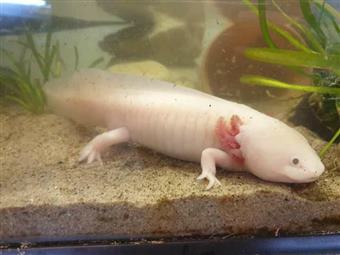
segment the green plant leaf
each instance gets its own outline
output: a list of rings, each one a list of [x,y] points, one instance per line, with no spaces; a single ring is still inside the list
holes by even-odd
[[[318,38],[315,37],[313,33],[302,24],[301,24],[291,17],[284,12],[281,7],[277,4],[275,0],[272,0],[273,4],[277,9],[289,22],[302,36],[309,45],[310,46],[312,50],[322,53],[324,53],[324,49],[323,49],[321,44],[319,43]],[[305,51],[305,52],[310,51],[312,51],[310,49],[306,50],[305,50],[300,47],[299,48],[301,49]]]
[[[304,51],[307,52],[312,51],[307,47],[297,38],[292,34],[284,29],[281,28],[273,23],[269,21],[266,21],[267,25],[270,29],[288,42],[293,46],[296,48]],[[260,17],[259,11],[255,6],[253,3],[248,0],[243,0],[244,4],[246,4],[256,15]],[[264,36],[266,41],[268,39],[268,35],[270,39],[269,30],[268,33]],[[261,19],[263,23],[264,16],[262,12],[262,16],[260,20],[261,22]],[[262,24],[262,26],[266,27],[266,24]],[[322,47],[320,47],[320,51],[323,51]],[[316,41],[316,46],[318,43],[316,39]],[[313,41],[312,39],[313,43],[315,40]]]
[[[44,60],[45,64],[45,68],[46,80],[43,81],[46,82],[49,80],[51,72],[52,65],[55,59],[57,52],[58,49],[56,45],[53,45],[51,51],[49,55],[48,53],[48,58]]]
[[[47,62],[51,56],[50,55],[50,50],[52,38],[52,32],[50,29],[47,33],[45,41],[45,55],[44,53],[45,66],[49,65],[47,63]]]
[[[62,70],[65,66],[65,64],[61,56],[60,51],[60,46],[59,41],[56,41],[55,45],[56,47],[56,56],[55,60],[53,64],[53,70],[51,67],[51,72],[54,77],[59,77],[61,76]]]
[[[39,51],[31,32],[27,29],[24,35],[24,41],[17,41],[18,45],[22,48],[19,58],[15,58],[12,52],[0,48],[1,52],[10,60],[12,71],[8,74],[0,74],[0,83],[5,92],[3,99],[9,100],[34,113],[42,113],[44,110],[46,99],[42,86],[41,80],[39,78],[32,81],[31,68],[32,60],[37,63],[42,77],[42,81],[45,82],[49,79],[51,74],[53,74],[53,68],[57,60],[61,63],[62,61],[60,56],[58,40],[52,44],[52,32],[48,32],[45,39],[45,44],[43,50],[43,54]],[[29,56],[31,59],[27,59],[27,52]]]
[[[43,76],[44,81],[47,81],[46,73],[45,72],[45,68],[42,55],[39,53],[36,47],[31,31],[27,30],[26,32],[25,30],[26,46],[29,50],[30,49],[38,65]]]
[[[339,88],[329,87],[307,86],[306,85],[292,84],[287,83],[273,79],[261,76],[255,75],[245,75],[241,77],[240,81],[243,83],[251,85],[256,85],[268,87],[278,88],[289,89],[306,92],[311,92],[323,94],[329,94],[337,96],[340,96],[340,90]]]
[[[340,57],[337,55],[329,55],[326,57],[319,53],[313,52],[308,53],[299,51],[286,50],[280,49],[256,48],[249,48],[245,50],[245,55],[249,58],[268,63],[276,64],[280,65],[297,67],[318,68],[323,68],[332,70],[339,75],[340,73]]]
[[[323,18],[325,11],[325,5],[326,1],[324,0],[323,0],[323,2],[324,3],[320,4],[320,9],[319,7],[320,12],[317,22],[320,27],[321,27],[322,18]]]
[[[74,70],[78,70],[79,62],[79,52],[77,46],[74,46],[75,61],[75,63]]]
[[[245,5],[252,11],[257,15],[258,15],[258,8],[249,0],[242,0],[243,4]]]
[[[314,15],[312,12],[310,2],[310,0],[300,0],[300,8],[305,19],[311,28],[315,33],[320,42],[324,49],[326,42],[326,37]]]
[[[275,32],[280,36],[285,39],[293,46],[297,49],[299,49],[305,52],[312,52],[312,51],[297,39],[289,32],[277,26],[270,23],[269,25],[271,29]]]
[[[325,154],[329,149],[331,146],[336,140],[340,135],[340,127],[338,130],[331,139],[321,150],[319,154],[320,157],[323,158]]]
[[[19,94],[20,92],[20,91],[17,87],[15,83],[15,80],[11,77],[10,77],[5,74],[0,72],[0,85],[3,89],[7,91],[7,94]]]
[[[324,5],[325,13],[325,14],[330,15],[335,19],[336,23],[338,23],[340,19],[340,14],[339,10],[335,9],[334,7],[323,0],[313,0],[312,2],[317,5],[319,6]]]
[[[35,101],[36,103],[36,96],[33,91],[34,90],[33,86],[30,81],[25,80],[24,78],[18,77],[17,76],[16,82],[16,86],[19,88],[20,92],[20,93],[14,95],[17,97],[22,99],[23,101],[28,102],[34,102],[32,103],[33,105]]]
[[[14,68],[12,71],[16,73],[18,75],[20,75],[20,73],[24,73],[25,71],[25,69],[23,67],[23,62],[21,61],[17,61],[14,56],[11,52],[5,49],[1,48],[0,49],[2,53],[8,58]],[[25,50],[21,51],[24,52],[25,52]],[[21,54],[22,56],[22,53]]]
[[[275,44],[271,38],[268,27],[266,15],[266,4],[265,0],[258,0],[258,12],[260,27],[262,32],[263,38],[267,45],[271,48],[277,48],[276,44]]]
[[[32,107],[23,100],[15,96],[11,96],[9,95],[4,98],[11,101],[12,101],[20,105],[24,108],[28,110],[28,111],[32,111]]]
[[[92,62],[89,66],[91,68],[92,68],[98,65],[99,64],[105,60],[103,59],[105,58],[101,57],[97,59]]]

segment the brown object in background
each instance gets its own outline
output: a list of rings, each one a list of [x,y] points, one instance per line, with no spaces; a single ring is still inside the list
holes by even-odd
[[[216,7],[221,14],[229,19],[233,21],[241,19],[244,14],[250,12],[249,7],[245,5],[242,1],[226,1],[214,0]],[[277,0],[276,2],[284,12],[288,14],[293,17],[302,17],[299,5],[299,1],[293,0]],[[272,13],[277,12],[277,8],[273,5],[272,1],[266,1],[266,7],[267,13]],[[253,4],[257,4],[257,0],[252,0]],[[255,15],[252,11],[250,15]]]
[[[99,46],[105,51],[113,55],[113,63],[120,62],[124,62],[128,60],[133,61],[148,59],[154,60],[168,66],[189,65],[194,65],[195,58],[200,54],[202,47],[202,41],[204,30],[204,11],[203,4],[199,2],[195,3],[180,3],[180,9],[178,3],[174,3],[165,1],[152,2],[144,1],[129,1],[113,1],[97,0],[98,5],[107,12],[120,17],[132,25],[118,32],[107,35],[100,41]]]
[[[294,72],[285,67],[261,62],[249,59],[244,56],[244,49],[252,47],[267,47],[266,43],[264,42],[257,18],[253,13],[249,12],[248,18],[236,21],[232,26],[226,29],[214,40],[205,53],[203,60],[201,74],[206,87],[209,87],[214,94],[227,98],[236,96],[241,99],[258,99],[258,96],[265,96],[269,93],[276,96],[284,94],[288,90],[277,89],[265,87],[245,85],[240,82],[240,76],[247,74],[260,75],[269,77],[287,82],[293,83],[306,84],[309,80]],[[273,39],[280,48],[290,48],[284,39],[273,33],[271,33]],[[282,20],[277,18],[275,24],[284,24]]]

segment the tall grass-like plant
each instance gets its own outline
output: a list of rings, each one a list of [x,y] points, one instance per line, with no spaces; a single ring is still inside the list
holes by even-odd
[[[24,35],[22,41],[15,42],[21,46],[21,53],[19,58],[15,58],[13,53],[5,49],[0,49],[2,56],[10,62],[11,68],[0,73],[0,81],[2,100],[14,102],[30,112],[37,113],[43,113],[46,100],[41,85],[48,81],[52,75],[55,77],[60,75],[60,67],[61,61],[59,51],[59,42],[52,44],[52,32],[47,33],[43,50],[43,54],[39,52],[38,48],[34,40],[31,32],[27,30]],[[41,78],[33,78],[31,71],[33,61],[38,65],[41,74]]]
[[[316,118],[335,134],[328,145],[326,149],[339,138],[340,115],[340,22],[340,15],[339,11],[333,8],[324,1],[320,0],[298,0],[299,6],[301,11],[303,20],[299,21],[288,15],[275,0],[271,1],[277,10],[287,21],[294,31],[294,32],[286,30],[267,19],[266,14],[266,0],[258,0],[256,4],[249,0],[242,0],[259,18],[259,24],[264,40],[267,44],[267,48],[249,48],[245,50],[246,57],[254,60],[277,65],[281,65],[306,75],[313,80],[313,86],[308,86],[297,84],[292,84],[256,74],[246,74],[241,77],[241,82],[252,85],[264,86],[309,92],[307,100],[309,106],[313,111]],[[283,49],[278,47],[271,37],[271,33],[275,33],[284,39],[290,45],[292,49]],[[326,152],[322,149],[321,155]]]
[[[0,70],[0,101],[13,102],[19,105],[30,112],[38,114],[44,112],[46,101],[42,86],[44,84],[52,78],[55,78],[61,76],[64,64],[60,52],[59,41],[53,41],[52,35],[51,31],[47,33],[45,38],[44,47],[40,51],[37,45],[30,30],[26,30],[23,36],[23,40],[17,40],[16,42],[21,48],[21,52],[20,56],[16,58],[13,53],[5,49],[0,49],[1,57],[7,59],[11,65],[9,69]],[[77,46],[74,47],[75,61],[74,70],[78,70],[79,62],[79,54]],[[32,76],[31,71],[33,62],[37,65],[40,75],[38,78]],[[89,64],[89,67],[94,67],[103,62],[105,58],[99,57]]]

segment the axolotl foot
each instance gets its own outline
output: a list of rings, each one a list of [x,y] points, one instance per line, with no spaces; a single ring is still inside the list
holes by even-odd
[[[215,185],[221,185],[220,181],[216,178],[215,174],[208,170],[202,170],[202,174],[197,177],[197,180],[201,180],[206,178],[208,181],[208,186],[207,184],[206,190],[212,189],[211,188]]]
[[[80,154],[79,161],[83,161],[87,159],[87,163],[90,163],[96,160],[102,162],[101,155],[104,152],[111,146],[118,143],[127,142],[129,139],[129,134],[128,129],[124,127],[112,130],[103,133],[97,136],[88,143],[83,149]]]
[[[80,154],[79,160],[80,162],[85,160],[86,159],[87,159],[87,163],[90,163],[94,161],[94,160],[98,160],[101,164],[102,163],[101,154],[100,152],[96,150],[94,146],[90,144],[87,144],[83,149]]]
[[[236,163],[232,156],[231,156],[227,153],[226,152],[219,149],[213,148],[208,148],[204,150],[203,151],[201,155],[201,165],[202,171],[201,175],[196,179],[201,180],[206,178],[208,180],[208,184],[206,188],[206,190],[212,189],[211,188],[215,185],[221,185],[220,181],[216,178],[215,173],[216,175],[216,166],[219,166],[223,168],[232,170],[237,171],[241,171],[242,167]]]

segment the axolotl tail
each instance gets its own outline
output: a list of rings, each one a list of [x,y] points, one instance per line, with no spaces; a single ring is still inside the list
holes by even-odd
[[[105,126],[105,110],[109,101],[109,96],[114,94],[115,87],[114,85],[105,72],[93,69],[89,69],[74,73],[71,77],[64,77],[53,80],[45,84],[43,88],[47,98],[47,103],[48,109],[55,113],[69,118],[82,124],[90,125]]]

